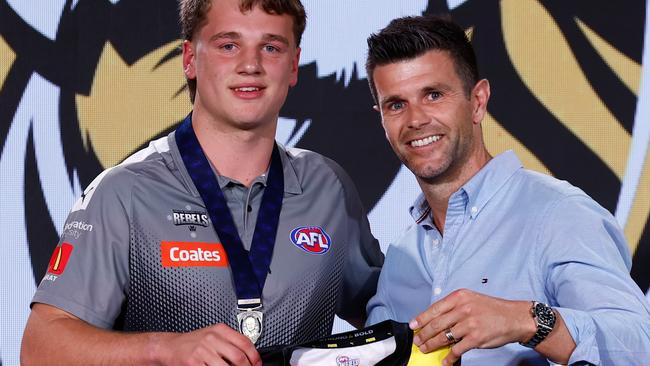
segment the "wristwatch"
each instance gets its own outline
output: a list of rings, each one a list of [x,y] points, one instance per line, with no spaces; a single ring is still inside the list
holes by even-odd
[[[537,326],[537,330],[533,337],[528,341],[524,343],[519,343],[522,345],[530,348],[534,348],[547,337],[549,333],[553,330],[556,320],[556,315],[552,308],[547,304],[535,301],[532,301],[531,314],[535,321]]]

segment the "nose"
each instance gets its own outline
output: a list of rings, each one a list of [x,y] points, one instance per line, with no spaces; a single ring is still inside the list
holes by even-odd
[[[257,75],[262,73],[263,69],[261,63],[261,55],[259,50],[251,49],[247,49],[240,52],[240,59],[237,68],[237,72],[241,74],[250,75]]]
[[[408,127],[411,128],[418,129],[431,122],[431,117],[428,115],[423,107],[415,103],[410,105],[408,109],[407,122],[408,120]]]

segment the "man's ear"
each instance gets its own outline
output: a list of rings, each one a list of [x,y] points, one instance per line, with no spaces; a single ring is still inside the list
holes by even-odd
[[[480,124],[484,117],[487,111],[487,107],[490,95],[490,87],[488,79],[482,79],[475,85],[472,91],[471,99],[472,105],[472,120],[474,124]]]
[[[185,75],[187,79],[196,79],[196,72],[194,63],[195,61],[195,53],[194,46],[192,42],[188,40],[184,40],[182,46],[182,52],[183,70]]]
[[[375,111],[380,112],[379,106],[375,104],[376,105],[372,105],[374,106],[372,107]]]

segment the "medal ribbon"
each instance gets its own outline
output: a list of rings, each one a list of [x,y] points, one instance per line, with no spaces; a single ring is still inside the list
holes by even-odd
[[[190,113],[176,131],[175,136],[179,151],[186,168],[206,207],[214,228],[226,251],[230,264],[236,293],[238,298],[239,308],[253,308],[261,305],[261,295],[269,268],[275,242],[284,192],[284,180],[279,148],[275,145],[272,154],[271,163],[253,236],[250,254],[245,250],[223,193],[220,188],[216,177],[200,145],[192,127]],[[259,302],[242,300],[259,299]]]

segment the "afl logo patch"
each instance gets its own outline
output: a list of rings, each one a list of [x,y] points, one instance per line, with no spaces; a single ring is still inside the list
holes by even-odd
[[[321,227],[313,226],[302,226],[291,231],[290,238],[295,245],[305,251],[312,254],[325,254],[330,248],[331,244],[331,240],[329,236]]]

